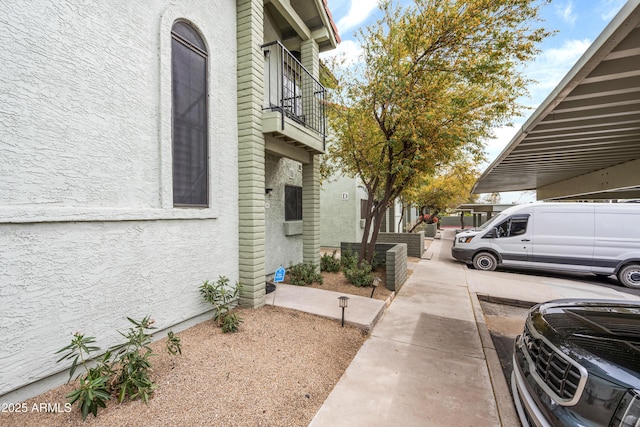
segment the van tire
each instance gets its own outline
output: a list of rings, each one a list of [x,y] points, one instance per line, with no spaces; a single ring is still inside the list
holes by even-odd
[[[475,269],[485,271],[494,271],[497,266],[497,258],[492,254],[488,252],[480,252],[474,256],[473,261],[473,265]]]
[[[629,264],[620,269],[617,275],[619,280],[624,286],[635,289],[640,289],[640,264]]]

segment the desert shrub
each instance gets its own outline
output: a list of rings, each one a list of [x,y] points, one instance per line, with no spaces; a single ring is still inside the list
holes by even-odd
[[[219,327],[223,327],[225,318],[232,307],[232,304],[237,301],[242,287],[240,283],[236,283],[235,288],[231,289],[228,287],[229,279],[224,276],[219,276],[219,279],[215,283],[211,283],[206,279],[199,288],[199,289],[203,299],[213,305],[215,312],[213,319]],[[234,315],[238,318],[237,325],[241,322],[240,316]],[[228,332],[224,327],[222,332]]]
[[[322,276],[317,270],[317,266],[313,264],[309,263],[298,263],[300,264],[291,265],[287,271],[287,275],[289,273],[290,283],[297,286],[303,286],[308,285],[314,282],[322,284],[323,280]]]
[[[99,350],[99,347],[91,345],[95,342],[95,337],[86,337],[78,332],[75,332],[69,345],[57,351],[56,354],[66,352],[57,362],[65,360],[72,360],[72,364],[70,370],[69,381],[71,381],[79,362],[85,370],[84,374],[79,375],[79,387],[66,395],[71,405],[77,402],[84,421],[90,412],[96,417],[99,407],[106,408],[106,401],[110,399],[110,391],[109,386],[110,372],[108,362],[109,355],[94,368],[89,368],[87,364],[90,354]]]
[[[371,265],[364,259],[360,264],[360,266],[357,266],[344,270],[344,274],[346,279],[357,287],[367,287],[372,285],[374,280],[374,276]]]
[[[377,269],[385,266],[386,262],[384,259],[378,259],[377,254],[378,253],[374,252],[371,266],[372,270],[377,270]]]
[[[322,255],[321,260],[320,266],[322,271],[332,272],[336,272],[340,271],[341,263],[340,259],[336,258],[336,251],[335,249],[331,255],[327,254],[326,253]]]
[[[167,335],[167,339],[166,348],[168,352],[172,355],[180,354],[181,356],[181,342],[180,338],[173,333],[173,331],[169,331]]]
[[[223,333],[233,333],[238,332],[240,323],[243,321],[240,316],[236,313],[226,313],[222,317],[221,326]]]
[[[70,382],[79,364],[84,368],[84,373],[76,377],[80,385],[66,396],[71,405],[77,402],[84,421],[90,412],[96,417],[99,407],[105,408],[113,393],[118,396],[118,401],[122,402],[127,396],[130,400],[142,399],[146,404],[157,386],[151,380],[149,373],[151,367],[150,358],[154,355],[150,347],[151,341],[151,335],[146,332],[152,329],[153,320],[147,316],[140,321],[127,318],[133,325],[126,334],[118,332],[128,340],[123,343],[112,347],[97,360],[92,368],[87,367],[92,353],[100,351],[99,347],[92,345],[95,341],[95,337],[86,337],[78,332],[74,333],[70,344],[55,353],[65,353],[56,361],[72,360],[69,376]],[[169,336],[174,350],[180,353],[180,339],[171,332]]]
[[[359,254],[351,250],[347,250],[341,253],[341,265],[344,270],[352,269],[357,267],[359,258]]]
[[[126,318],[134,325],[126,334],[120,333],[127,341],[113,347],[109,350],[114,353],[114,357],[118,367],[117,372],[112,386],[118,397],[118,401],[122,402],[127,395],[132,400],[139,398],[146,403],[157,387],[150,378],[149,373],[151,366],[150,357],[154,355],[150,347],[151,341],[151,335],[146,332],[156,328],[152,326],[154,321],[147,316],[138,322],[130,318]]]

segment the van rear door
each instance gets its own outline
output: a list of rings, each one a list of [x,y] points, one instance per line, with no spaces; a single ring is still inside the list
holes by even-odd
[[[534,207],[533,219],[535,234],[532,241],[533,249],[530,261],[530,266],[557,270],[591,272],[592,268],[594,245],[594,209],[592,205],[580,204],[560,204],[552,206],[539,205]]]

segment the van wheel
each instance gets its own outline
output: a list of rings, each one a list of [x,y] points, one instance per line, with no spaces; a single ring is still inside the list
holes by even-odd
[[[624,267],[618,272],[617,276],[620,282],[625,286],[636,289],[640,289],[640,264],[631,264]]]
[[[489,271],[494,271],[497,266],[497,261],[496,257],[492,254],[488,252],[479,252],[473,259],[473,264],[474,268],[478,270]]]

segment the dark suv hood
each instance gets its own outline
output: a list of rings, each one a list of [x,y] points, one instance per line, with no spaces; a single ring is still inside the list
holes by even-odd
[[[557,348],[593,373],[617,383],[623,382],[625,386],[640,388],[640,302],[601,300],[583,300],[559,300],[547,302],[534,307],[530,313],[529,321],[533,323],[535,329]]]

